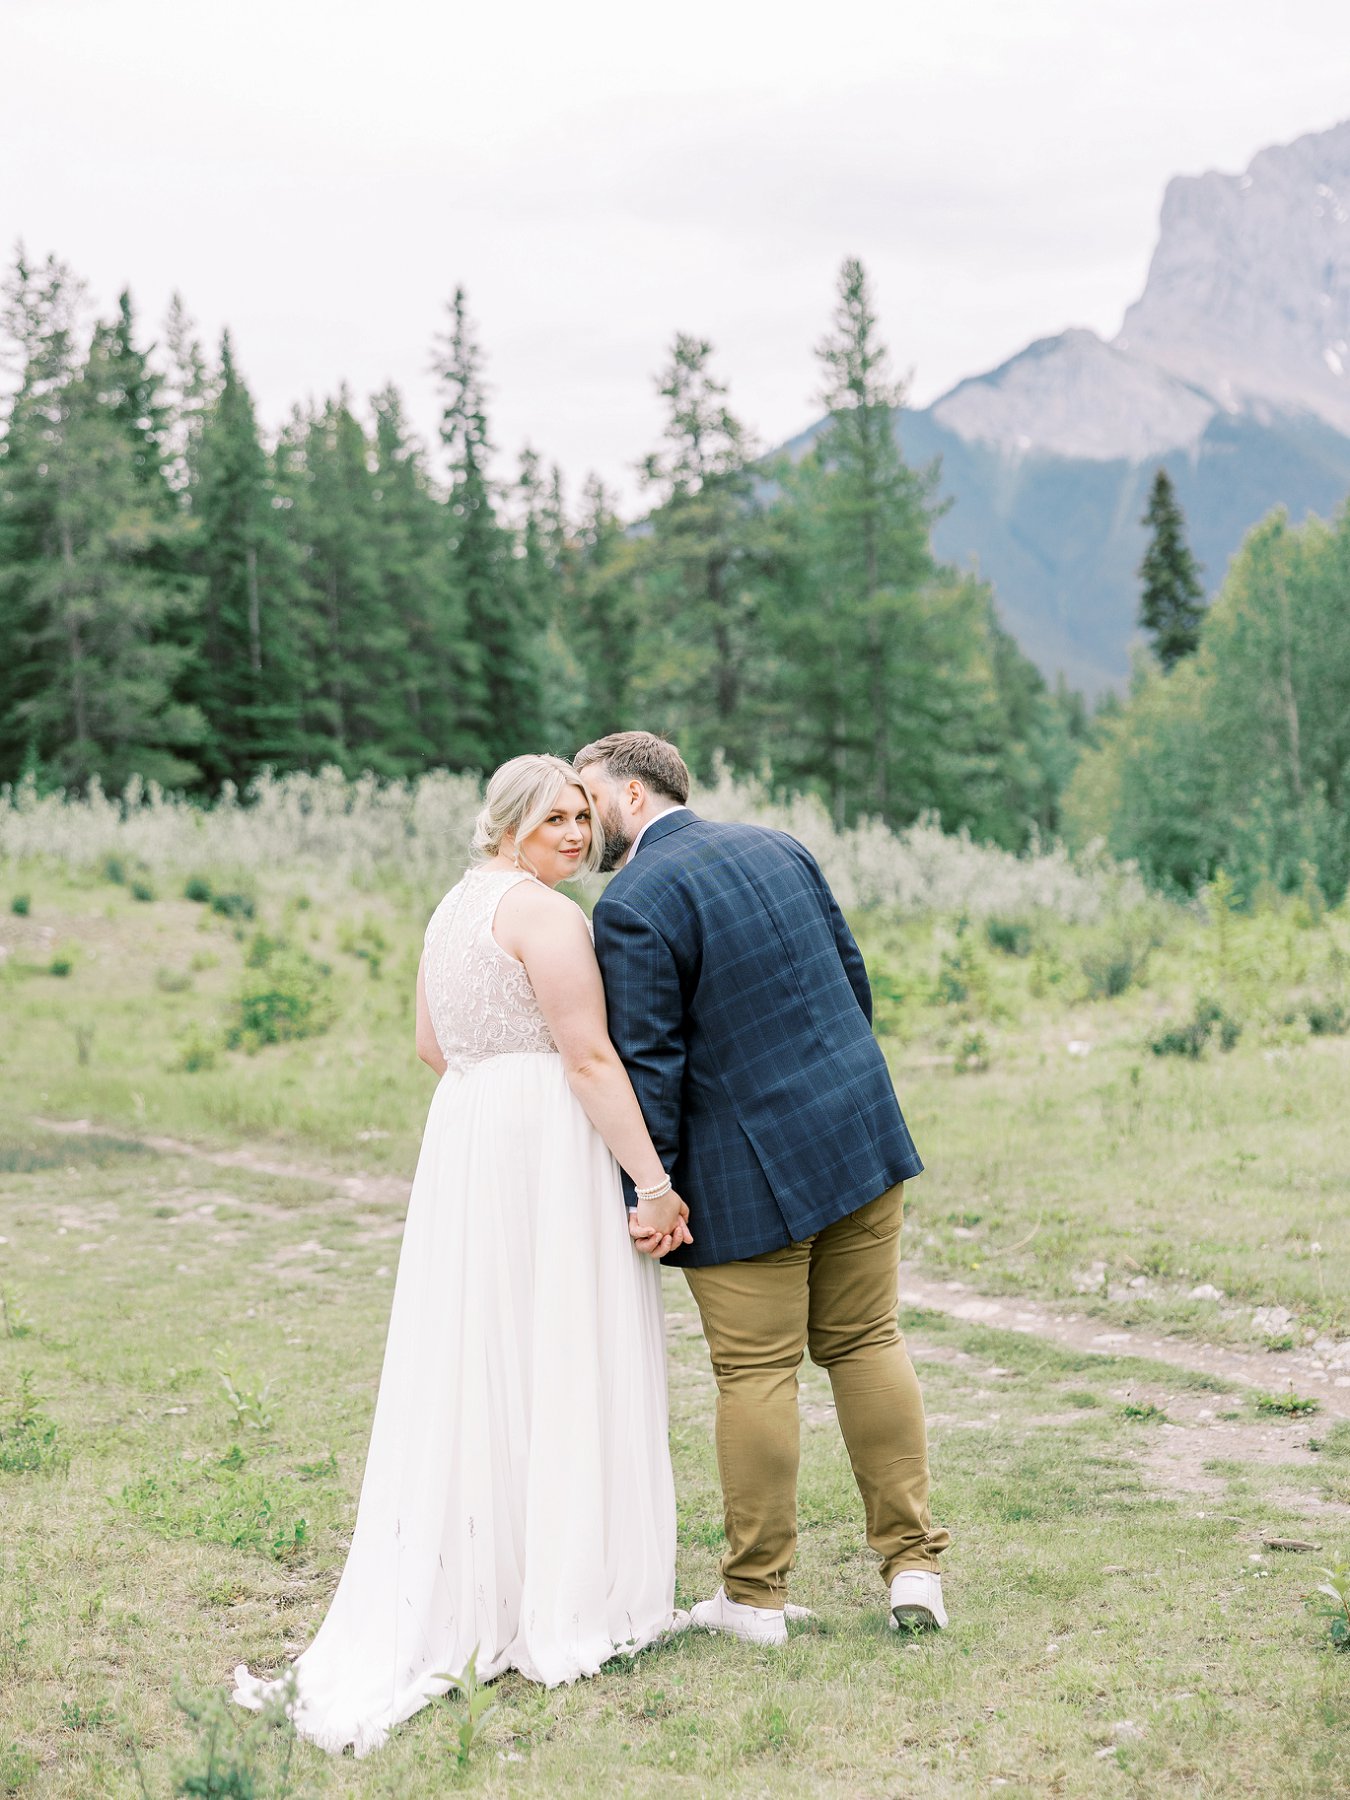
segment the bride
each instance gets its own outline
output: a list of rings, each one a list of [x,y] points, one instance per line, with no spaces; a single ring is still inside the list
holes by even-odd
[[[233,1699],[256,1711],[295,1680],[289,1709],[300,1734],[330,1751],[371,1752],[397,1724],[447,1689],[475,1651],[481,1679],[512,1669],[549,1686],[594,1674],[608,1658],[649,1645],[673,1625],[675,1529],[658,1256],[689,1238],[686,1206],[671,1189],[606,1028],[604,996],[584,913],[556,886],[601,864],[602,829],[575,771],[554,756],[518,756],[493,774],[474,835],[475,862],[431,917],[417,980],[417,1052],[439,1075],[411,1192],[370,1445],[350,1552],[321,1630],[283,1683],[236,1669]],[[646,1255],[634,1253],[617,1165],[637,1184]]]

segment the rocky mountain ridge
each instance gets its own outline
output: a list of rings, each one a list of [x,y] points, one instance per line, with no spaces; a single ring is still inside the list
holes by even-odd
[[[1140,520],[1153,470],[1165,461],[1186,512],[1191,539],[1213,592],[1248,528],[1281,504],[1296,518],[1335,511],[1350,492],[1350,125],[1349,121],[1258,154],[1244,173],[1179,177],[1168,183],[1147,284],[1112,342],[1079,327],[1036,342],[994,370],[961,382],[927,409],[898,414],[896,427],[910,462],[942,461],[941,492],[950,505],[934,531],[938,554],[991,580],[1007,623],[1041,668],[1096,693],[1127,675],[1144,538]],[[788,448],[804,449],[818,425]]]

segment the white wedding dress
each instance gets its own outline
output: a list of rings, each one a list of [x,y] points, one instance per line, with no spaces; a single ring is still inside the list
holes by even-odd
[[[675,1531],[659,1268],[631,1248],[616,1163],[575,1099],[523,966],[499,946],[491,929],[499,900],[524,873],[474,868],[438,906],[426,932],[424,977],[432,1021],[448,1066],[433,1097],[408,1209],[374,1421],[352,1543],[335,1596],[315,1640],[294,1664],[296,1729],[324,1749],[365,1755],[460,1673],[476,1648],[480,1678],[512,1669],[549,1686],[596,1673],[607,1659],[654,1642],[673,1619]],[[282,1687],[239,1666],[233,1699],[255,1710]]]

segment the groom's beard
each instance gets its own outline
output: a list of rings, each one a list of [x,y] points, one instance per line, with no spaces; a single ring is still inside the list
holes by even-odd
[[[605,837],[605,845],[600,864],[600,872],[609,873],[618,868],[630,849],[633,838],[625,829],[618,809],[601,809],[601,816]]]

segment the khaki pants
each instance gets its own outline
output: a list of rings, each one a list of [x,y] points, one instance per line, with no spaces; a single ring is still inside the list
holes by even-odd
[[[758,1607],[783,1608],[797,1541],[796,1509],[799,1456],[798,1370],[805,1348],[830,1377],[837,1414],[865,1511],[868,1544],[879,1554],[886,1583],[903,1567],[934,1569],[950,1537],[929,1522],[926,1427],[918,1382],[897,1325],[897,1291],[903,1184],[806,1240],[753,1258],[685,1271],[702,1320],[718,1388],[716,1446],[724,1499],[727,1546],[720,1568],[728,1597]]]

